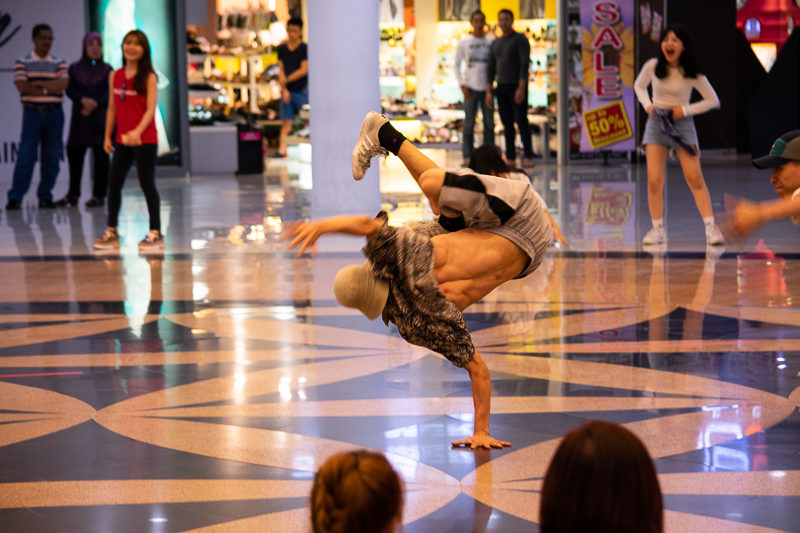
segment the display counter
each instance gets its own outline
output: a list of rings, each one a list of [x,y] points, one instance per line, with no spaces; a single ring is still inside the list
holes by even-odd
[[[190,136],[190,172],[194,175],[225,174],[234,174],[237,170],[237,128],[236,123],[217,123],[209,126],[190,126],[189,130]]]

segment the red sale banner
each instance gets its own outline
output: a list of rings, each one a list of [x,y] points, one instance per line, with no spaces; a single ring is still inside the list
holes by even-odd
[[[581,99],[576,107],[580,116],[584,118],[580,135],[580,150],[586,153],[600,148],[623,151],[635,149],[635,140],[631,125],[626,116],[633,113],[636,108],[633,86],[635,76],[634,61],[635,42],[634,29],[635,0],[580,0],[580,19],[582,28],[581,53],[583,77]],[[620,112],[611,109],[616,106]]]

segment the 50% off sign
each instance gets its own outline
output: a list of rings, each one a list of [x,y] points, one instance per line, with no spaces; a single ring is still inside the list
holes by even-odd
[[[610,104],[584,112],[583,116],[585,127],[592,149],[604,147],[626,139],[632,137],[632,131],[622,101],[617,101]]]

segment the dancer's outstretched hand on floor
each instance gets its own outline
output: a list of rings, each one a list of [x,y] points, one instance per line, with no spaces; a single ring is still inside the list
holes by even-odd
[[[474,434],[473,436],[460,440],[451,442],[452,447],[468,447],[472,449],[487,448],[485,449],[511,447],[511,442],[502,441],[495,439],[488,434]]]

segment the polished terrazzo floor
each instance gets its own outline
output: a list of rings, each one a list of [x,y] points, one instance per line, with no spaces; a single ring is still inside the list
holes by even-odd
[[[330,285],[337,269],[360,258],[357,238],[349,249],[298,258],[284,252],[276,239],[282,223],[308,214],[310,169],[291,163],[271,163],[265,177],[220,176],[159,180],[167,246],[164,254],[139,255],[135,244],[146,233],[146,208],[133,178],[126,189],[121,223],[122,253],[94,255],[89,244],[104,229],[104,213],[83,207],[40,212],[29,197],[22,212],[0,213],[0,530],[11,532],[308,531],[307,497],[315,469],[333,452],[363,447],[385,452],[407,482],[404,532],[535,532],[542,476],[562,434],[590,418],[621,422],[642,438],[654,458],[665,500],[667,531],[800,531],[800,228],[778,222],[742,242],[706,251],[699,218],[676,165],[670,164],[667,190],[669,246],[643,251],[639,242],[649,227],[642,165],[576,165],[561,173],[552,166],[535,169],[534,184],[551,206],[571,244],[550,251],[539,272],[501,287],[465,312],[477,346],[493,373],[492,434],[513,444],[509,449],[476,452],[451,448],[448,442],[471,434],[472,408],[468,376],[436,355],[405,343],[394,330],[337,305]],[[769,199],[768,174],[750,168],[747,160],[721,155],[703,160],[716,211],[722,211],[723,193]],[[383,198],[399,220],[428,212],[413,193],[391,193]]]

